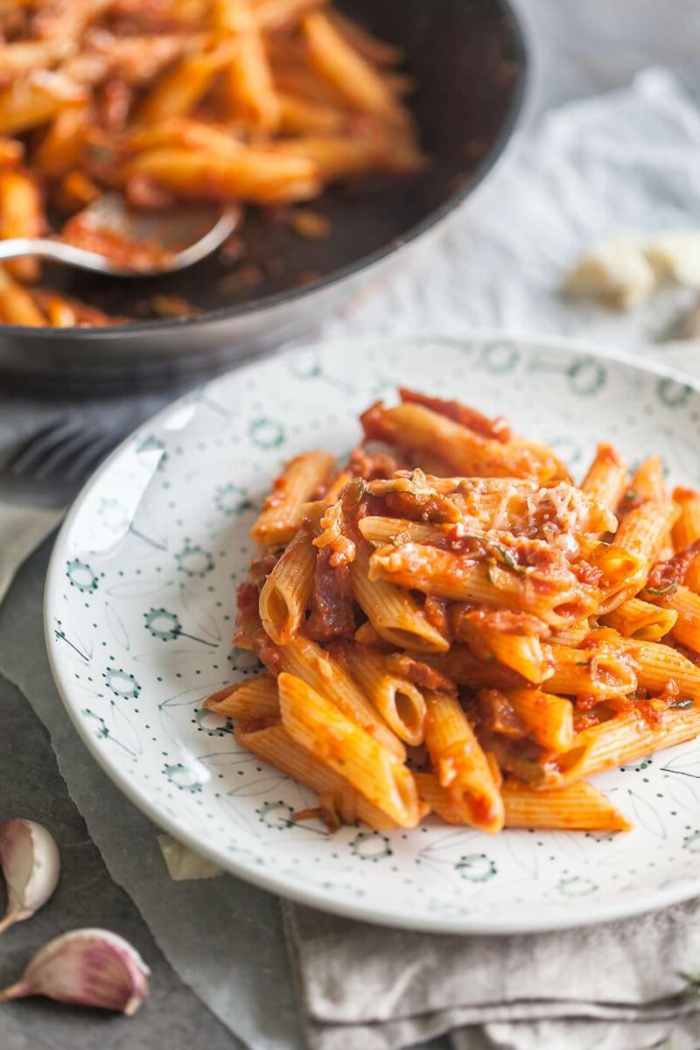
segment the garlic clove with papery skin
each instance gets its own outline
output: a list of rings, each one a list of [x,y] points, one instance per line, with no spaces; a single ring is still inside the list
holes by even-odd
[[[61,1002],[118,1011],[130,1016],[136,1012],[149,992],[148,978],[150,971],[137,951],[123,938],[109,931],[98,928],[87,928],[68,932],[50,941],[33,957],[19,981],[0,992],[0,1002],[35,995],[41,995]]]
[[[28,919],[49,900],[57,884],[60,871],[60,858],[57,845],[47,829],[34,821],[22,819],[11,819],[0,824],[0,865],[7,889],[7,906],[5,915],[0,922],[0,932],[17,922]]]

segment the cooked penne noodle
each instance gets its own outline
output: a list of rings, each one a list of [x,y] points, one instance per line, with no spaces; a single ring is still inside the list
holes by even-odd
[[[648,501],[630,512],[621,523],[615,537],[616,546],[643,559],[645,576],[658,556],[667,535],[672,528],[680,513],[679,508],[670,500],[663,501]]]
[[[627,481],[627,466],[621,455],[612,445],[605,443],[600,443],[597,448],[595,456],[581,484],[581,490],[597,500],[611,511],[615,510],[625,490]]]
[[[651,641],[659,641],[671,631],[678,618],[678,613],[673,609],[655,605],[638,598],[631,598],[604,616],[600,622],[618,631],[622,636]]]
[[[505,694],[516,713],[530,730],[534,740],[547,750],[560,752],[569,749],[572,745],[574,737],[573,706],[569,699],[551,694],[536,688],[508,690]]]
[[[503,784],[502,791],[506,814],[506,826],[514,828],[554,828],[595,831],[629,831],[634,826],[610,801],[606,796],[592,785],[585,782],[575,783],[556,791],[538,791],[510,779]]]
[[[439,448],[443,457],[450,463],[455,471],[466,476],[517,477],[534,477],[543,481],[569,478],[566,470],[551,452],[543,446],[518,447],[512,442],[504,443],[483,437],[475,432],[421,405],[410,403],[403,403],[393,408],[387,408],[380,404],[374,406],[361,417],[367,439],[379,439],[395,446],[419,453]]]
[[[381,547],[390,544],[410,542],[421,544],[426,544],[447,542],[454,531],[454,525],[431,525],[416,521],[404,519],[375,516],[366,516],[357,524],[363,536],[375,547]]]
[[[586,830],[591,831],[629,831],[632,826],[602,793],[586,782],[575,783],[558,790],[538,791],[516,781],[506,779],[501,789],[505,810],[505,826],[512,828]],[[433,773],[417,773],[415,776],[420,797],[445,821],[456,824],[465,823],[459,807],[455,807]]]
[[[29,174],[21,170],[10,170],[0,171],[0,239],[13,238],[36,238],[43,232],[44,218],[38,187]],[[38,280],[40,271],[39,260],[35,257],[27,257],[5,262],[6,270],[17,280],[31,282]]]
[[[448,651],[449,642],[434,625],[430,623],[425,614],[413,597],[404,589],[382,579],[371,579],[370,560],[365,544],[357,543],[355,559],[350,568],[353,591],[356,600],[377,632],[382,638],[396,646],[420,653],[435,653]]]
[[[204,708],[222,716],[246,723],[255,723],[259,729],[261,723],[279,721],[281,716],[277,683],[272,675],[264,673],[243,681],[233,686],[228,686],[208,697],[203,704]]]
[[[261,657],[273,673],[286,672],[300,678],[313,689],[326,697],[348,718],[373,737],[389,751],[401,759],[405,758],[405,748],[393,731],[386,725],[365,694],[341,665],[317,644],[301,635],[297,635],[291,642],[283,646],[269,646],[261,653]]]
[[[538,683],[551,675],[550,665],[544,655],[539,637],[534,634],[521,634],[511,633],[496,626],[490,626],[488,618],[481,620],[475,620],[468,617],[455,617],[452,622],[452,629],[455,637],[470,645],[478,655],[485,651],[501,663],[514,670],[529,682]]]
[[[476,689],[485,688],[504,689],[526,687],[527,681],[511,669],[491,659],[478,659],[465,645],[453,644],[447,653],[439,655],[426,654],[420,658],[430,666],[441,672],[458,684]]]
[[[668,646],[658,643],[628,639],[625,643],[625,650],[632,656],[639,685],[653,693],[661,693],[669,682],[674,682],[681,696],[691,697],[700,704],[700,670],[683,654]]]
[[[444,788],[451,803],[464,814],[464,821],[491,833],[500,832],[504,821],[503,803],[489,763],[458,700],[445,694],[428,693],[425,733],[426,745],[440,785]]]
[[[46,319],[30,293],[19,284],[12,279],[4,268],[0,265],[0,319],[6,323],[36,327],[44,327],[47,323]]]
[[[309,452],[296,457],[286,464],[284,471],[275,481],[272,494],[266,499],[264,508],[251,531],[253,538],[260,544],[276,545],[289,542],[301,523],[300,516],[301,508],[313,495],[315,491],[327,482],[335,464],[334,456],[321,452]]]
[[[313,165],[314,170],[324,183],[344,178],[363,175],[373,171],[382,171],[400,174],[416,173],[425,167],[425,158],[410,142],[394,134],[382,133],[375,130],[368,130],[351,137],[344,135],[312,135],[280,141],[274,147],[276,155],[302,159]]]
[[[454,600],[483,604],[489,606],[532,612],[547,624],[559,627],[594,611],[595,601],[582,585],[572,583],[569,589],[547,594],[529,586],[526,580],[505,569],[499,571],[500,587],[492,581],[496,570],[484,564],[477,564],[468,557],[411,542],[400,547],[387,547],[376,550],[370,558],[369,577],[371,581],[387,581],[402,587],[415,589]]]
[[[680,513],[672,528],[672,537],[674,545],[677,550],[683,549],[700,538],[700,493],[692,489],[676,487],[673,492],[673,500],[680,509]]]
[[[84,105],[86,98],[86,93],[80,86],[57,73],[46,73],[40,78],[29,79],[15,83],[0,92],[0,135],[12,135],[23,132],[50,121],[67,108]]]
[[[634,473],[631,484],[631,491],[637,499],[645,501],[665,502],[667,498],[663,463],[660,456],[654,455],[644,460]]]
[[[232,62],[238,51],[237,43],[227,40],[211,51],[186,57],[160,79],[141,104],[137,114],[137,121],[144,126],[156,124],[190,114],[208,91],[216,75]]]
[[[364,645],[350,645],[343,652],[352,676],[374,705],[391,730],[403,741],[410,746],[418,746],[424,741],[426,706],[422,692],[406,678],[396,674],[384,653]]]
[[[289,203],[314,197],[320,192],[318,169],[314,162],[306,157],[290,155],[279,150],[242,145],[235,153],[223,154],[217,151],[194,151],[183,148],[163,148],[150,150],[139,154],[123,166],[117,174],[117,181],[125,184],[136,176],[145,178],[185,199],[205,199],[221,200],[233,198],[260,204]]]
[[[372,66],[328,19],[321,11],[311,13],[302,19],[302,27],[312,68],[354,107],[361,111],[381,118],[391,123],[403,123],[404,113],[397,105],[395,97],[382,78]]]
[[[680,644],[700,654],[700,597],[684,585],[678,585],[669,594],[659,599],[664,605],[657,606],[658,614],[674,617],[670,630],[672,637]]]
[[[321,811],[326,810],[330,818],[338,818],[347,824],[353,824],[359,820],[376,831],[387,831],[397,826],[394,819],[354,789],[345,778],[323,763],[313,754],[296,743],[281,724],[255,730],[247,730],[244,724],[235,728],[236,738],[239,743],[295,780],[306,785],[318,793]]]
[[[264,133],[274,133],[280,122],[280,105],[257,15],[249,0],[214,0],[213,8],[215,28],[232,34],[236,45],[229,59],[225,73],[226,93],[232,116],[239,119],[256,131]]]
[[[51,124],[34,154],[34,162],[45,177],[56,179],[79,167],[83,159],[89,125],[89,107],[84,104],[66,109],[59,113]]]
[[[302,529],[292,540],[272,571],[267,577],[260,594],[259,607],[261,622],[267,634],[279,645],[287,644],[299,630],[307,610],[313,586],[317,552],[313,545],[311,533]]]
[[[624,650],[619,647],[603,646],[583,650],[545,642],[542,648],[554,672],[541,686],[546,692],[561,693],[570,696],[586,695],[595,697],[600,700],[627,696],[637,688],[636,660],[627,656]]]
[[[598,725],[590,727],[577,734],[572,749],[557,757],[561,772],[557,780],[558,785],[564,786],[644,757],[649,754],[694,738],[700,731],[700,706],[687,709],[668,709],[659,718],[659,724],[653,724],[637,709],[632,709]]]
[[[391,817],[398,827],[415,827],[420,820],[421,808],[413,775],[394,754],[347,717],[330,701],[314,690],[304,681],[283,671],[278,678],[282,723],[292,739],[343,778],[370,802]]]

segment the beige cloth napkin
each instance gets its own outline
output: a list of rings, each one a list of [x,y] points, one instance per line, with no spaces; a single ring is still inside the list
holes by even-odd
[[[450,1031],[454,1050],[646,1050],[664,1045],[670,1050],[697,1050],[700,1045],[700,1000],[684,975],[700,968],[700,900],[658,912],[610,924],[532,936],[492,937],[443,936],[381,928],[288,904],[284,907],[285,927],[310,1050],[396,1050]]]

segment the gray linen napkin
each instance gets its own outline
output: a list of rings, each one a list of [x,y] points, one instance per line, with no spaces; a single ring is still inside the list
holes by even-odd
[[[394,1050],[451,1031],[454,1050],[584,1050],[604,1048],[639,1050],[655,1047],[673,1036],[672,1050],[696,1050],[700,1044],[700,998],[693,995],[684,976],[700,963],[700,900],[655,913],[610,924],[532,936],[476,937],[434,935],[380,928],[288,904],[283,909],[290,954],[301,1000],[307,1038],[312,1050]]]

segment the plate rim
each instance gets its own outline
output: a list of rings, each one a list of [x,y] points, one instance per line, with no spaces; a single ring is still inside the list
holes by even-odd
[[[72,503],[56,537],[47,569],[43,594],[43,622],[45,647],[52,677],[62,703],[75,730],[91,756],[125,797],[155,824],[224,871],[282,898],[328,913],[381,926],[442,934],[506,936],[578,928],[625,919],[662,909],[700,896],[700,876],[686,879],[668,888],[649,891],[629,899],[592,905],[584,912],[570,917],[563,912],[545,918],[525,910],[519,919],[491,917],[484,921],[472,916],[450,919],[407,914],[399,920],[374,906],[355,901],[318,898],[314,890],[289,884],[283,876],[272,875],[201,842],[142,793],[86,730],[70,697],[69,679],[63,680],[51,642],[53,609],[52,598],[60,577],[60,567],[74,522],[95,485],[119,458],[140,431],[157,426],[187,400],[191,390],[168,403],[129,433],[86,481]],[[604,350],[592,343],[572,337],[484,328],[407,336],[377,333],[363,338],[364,346],[376,346],[400,339],[408,343],[442,343],[456,348],[471,342],[512,341],[583,355],[605,362],[610,362],[681,383],[700,394],[700,378],[645,356],[640,359],[633,351],[616,349]],[[259,359],[230,370],[204,384],[208,390],[227,382],[233,374],[242,375],[286,358],[332,345],[353,347],[360,337],[350,335],[326,340],[317,340],[283,349],[275,357]]]

